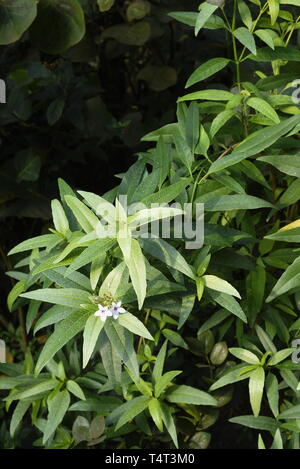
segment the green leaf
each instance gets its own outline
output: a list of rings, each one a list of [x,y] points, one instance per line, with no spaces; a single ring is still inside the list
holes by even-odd
[[[253,23],[250,9],[249,8],[246,3],[242,0],[238,0],[238,7],[239,13],[243,22],[248,29],[249,30],[253,29],[252,28],[252,23]]]
[[[195,302],[196,296],[194,295],[191,295],[187,296],[183,296],[179,316],[178,325],[178,329],[180,329],[184,324],[190,315],[193,309]]]
[[[99,223],[99,220],[93,212],[84,204],[77,198],[70,195],[66,195],[65,198],[66,202],[72,211],[78,221],[80,225],[86,233],[88,233],[96,229]]]
[[[122,362],[120,356],[110,342],[104,330],[102,330],[100,336],[100,353],[103,365],[109,380],[114,389],[119,392],[121,388],[120,387],[122,367]]]
[[[264,115],[270,119],[277,124],[281,122],[276,112],[272,107],[272,106],[262,99],[255,97],[250,97],[246,102],[247,105]]]
[[[190,178],[181,178],[179,181],[166,187],[163,187],[160,191],[153,194],[147,196],[139,201],[148,207],[153,203],[158,204],[163,203],[161,204],[166,204],[171,202],[177,198],[184,190],[190,183]]]
[[[169,329],[163,329],[162,332],[166,339],[167,339],[174,345],[178,347],[181,347],[187,350],[188,350],[188,347],[186,343],[182,337],[176,332]]]
[[[276,298],[286,293],[295,288],[299,287],[300,283],[300,256],[294,260],[294,261],[284,272],[276,283],[268,297],[267,296],[266,302],[270,302]]]
[[[87,365],[93,352],[100,333],[103,327],[104,327],[104,323],[101,318],[92,314],[87,320],[84,330],[83,335],[83,367],[84,369]]]
[[[129,258],[125,260],[126,264],[128,268],[133,287],[136,293],[138,301],[138,306],[141,310],[146,294],[147,285],[146,278],[146,270],[145,259],[138,241],[136,239],[132,239],[131,244],[131,253]]]
[[[119,324],[118,321],[112,319],[111,321],[105,321],[105,331],[113,348],[116,353],[129,369],[137,381],[139,378],[139,368],[137,360],[136,354],[133,347],[133,337],[131,333],[126,329]]]
[[[204,281],[206,287],[210,289],[218,291],[223,293],[241,298],[239,292],[228,282],[216,276],[212,275],[203,275],[202,278]]]
[[[197,36],[201,28],[205,26],[205,25],[208,20],[218,7],[217,5],[213,5],[207,2],[203,2],[201,6],[202,7],[197,17],[195,27],[195,35]]]
[[[266,378],[266,383],[265,385],[268,402],[271,410],[275,418],[277,418],[279,413],[279,393],[278,382],[277,378],[274,374],[270,373],[269,372]]]
[[[69,223],[61,203],[57,200],[56,199],[51,202],[52,214],[54,225],[56,230],[64,235],[69,231]]]
[[[97,0],[97,3],[99,7],[100,11],[101,12],[105,12],[110,10],[114,4],[115,2],[115,0]]]
[[[258,337],[264,348],[266,352],[270,352],[275,354],[277,351],[275,346],[269,336],[259,325],[255,325],[255,329]]]
[[[272,433],[276,431],[278,427],[278,424],[276,420],[270,417],[265,417],[261,416],[255,417],[251,415],[243,415],[245,416],[240,416],[229,419],[229,422],[234,423],[245,426],[249,428],[253,428],[255,429],[268,431],[272,432]]]
[[[21,295],[22,297],[57,304],[75,308],[80,306],[82,304],[88,303],[90,294],[89,292],[80,289],[70,288],[47,288],[43,289],[40,289],[25,293]]]
[[[202,100],[223,101],[229,101],[234,96],[230,92],[222,90],[215,89],[213,90],[205,90],[199,91],[185,95],[181,97],[176,101],[179,102],[195,100]]]
[[[245,349],[232,347],[234,348],[229,348],[229,352],[236,357],[247,363],[252,364],[259,364],[259,360],[257,356],[253,353],[252,352]]]
[[[288,349],[283,349],[277,352],[272,356],[268,362],[268,366],[274,366],[276,365],[287,358],[287,357],[291,356],[294,351],[294,348],[286,348]]]
[[[213,75],[227,66],[230,61],[229,59],[221,58],[214,58],[207,61],[195,70],[189,78],[186,84],[185,89]]]
[[[36,17],[37,11],[37,5],[35,0],[2,0],[0,7],[0,44],[4,45],[12,43],[18,40],[29,27]]]
[[[218,402],[214,398],[207,393],[203,391],[197,389],[190,386],[182,385],[174,385],[167,390],[166,394],[166,398],[169,402],[174,403],[183,403],[199,405],[216,406]]]
[[[100,216],[109,223],[114,224],[116,220],[116,210],[115,206],[102,197],[90,192],[82,191],[77,192],[84,198],[87,203],[95,212],[99,216]]]
[[[66,104],[65,100],[61,98],[58,98],[53,101],[50,104],[47,109],[47,120],[49,125],[52,126],[57,122],[58,122],[62,115]]]
[[[202,277],[196,277],[195,282],[196,280],[197,297],[199,301],[201,300],[204,290],[205,285],[204,281]]]
[[[99,296],[102,297],[106,294],[110,294],[114,297],[118,296],[117,292],[119,288],[124,282],[127,283],[128,279],[128,272],[126,264],[123,260],[109,273],[102,283],[99,292]]]
[[[145,209],[139,210],[136,214],[131,216],[128,220],[130,224],[130,228],[137,229],[138,226],[142,226],[146,224],[151,223],[154,221],[177,216],[177,215],[181,215],[185,212],[178,208],[159,207],[155,208]]]
[[[258,160],[268,163],[275,167],[280,171],[286,174],[300,178],[300,153],[296,154],[276,155],[266,155],[258,158]]]
[[[300,241],[300,227],[297,228],[296,228],[285,230],[280,230],[277,232],[267,236],[264,237],[268,239],[276,241],[292,242],[299,243]]]
[[[37,321],[34,328],[34,335],[41,329],[50,325],[55,324],[60,321],[64,319],[69,315],[72,313],[72,309],[64,306],[58,305],[54,305],[41,315],[41,316]]]
[[[98,256],[106,254],[115,244],[115,240],[109,239],[98,239],[89,246],[71,263],[66,272],[65,275],[67,277],[73,272],[90,263]]]
[[[139,319],[130,313],[128,312],[120,315],[118,319],[119,324],[135,334],[145,338],[149,340],[154,340],[153,338],[147,329]]]
[[[51,390],[57,386],[58,382],[56,379],[48,379],[37,383],[37,384],[30,385],[24,390],[17,392],[12,395],[8,396],[5,400],[19,400],[27,398],[34,400],[35,396],[39,394],[44,393]]]
[[[73,380],[68,380],[66,386],[67,388],[70,392],[81,400],[86,400],[85,396],[80,386]]]
[[[166,388],[173,380],[175,377],[182,373],[182,371],[176,370],[172,371],[170,371],[161,376],[156,380],[155,385],[155,396],[158,398],[161,394]]]
[[[134,46],[143,46],[149,39],[151,35],[151,27],[149,21],[139,21],[130,24],[124,23],[118,24],[111,26],[104,30],[101,36],[102,39],[108,38],[112,38],[121,43],[122,44]]]
[[[58,325],[53,333],[48,339],[38,359],[36,366],[35,373],[38,374],[42,369],[51,359],[57,352],[83,329],[90,314],[90,311],[81,309],[71,313],[71,314]]]
[[[16,430],[18,426],[22,420],[25,414],[31,405],[31,402],[21,401],[19,401],[13,412],[10,423],[10,435],[13,439]]]
[[[155,383],[157,383],[158,379],[162,376],[163,369],[166,356],[167,343],[167,339],[163,344],[156,358],[153,370],[152,376]]]
[[[256,47],[254,37],[253,35],[247,28],[243,27],[239,27],[233,32],[234,36],[238,39],[240,43],[250,50],[255,56],[256,54]]]
[[[16,154],[14,159],[15,165],[17,172],[17,176],[19,181],[36,181],[38,180],[41,168],[41,157],[32,150],[30,149],[28,150],[22,150]]]
[[[298,124],[300,123],[300,114],[289,118],[276,125],[261,129],[253,133],[237,146],[233,152],[214,162],[211,166],[208,173],[209,174],[219,171],[236,164],[249,157],[257,154],[264,150],[276,142],[278,139],[286,134]]]
[[[211,290],[209,290],[209,294],[212,298],[215,301],[224,308],[226,309],[236,316],[244,322],[247,323],[247,318],[245,314],[237,301],[232,296],[225,293],[221,293]]]
[[[204,332],[219,324],[231,315],[230,314],[229,312],[223,309],[222,309],[218,311],[217,311],[212,315],[210,317],[207,321],[204,322],[198,331],[197,335],[199,336]]]
[[[43,440],[43,444],[45,444],[49,438],[53,435],[58,426],[62,421],[69,407],[70,403],[70,394],[66,389],[57,393],[53,398],[49,406],[49,411],[46,426],[44,431]]]
[[[121,401],[118,397],[110,396],[104,395],[106,396],[100,396],[86,399],[85,401],[78,401],[70,406],[69,411],[80,412],[95,412],[102,415],[107,415],[116,409],[120,409]]]
[[[205,203],[205,211],[217,211],[240,210],[251,210],[268,207],[270,208],[274,207],[271,203],[257,197],[248,195],[223,195],[220,197],[213,198]]]
[[[269,62],[279,60],[283,60],[299,62],[300,58],[300,53],[297,49],[292,46],[288,46],[286,47],[275,47],[275,50],[270,50],[270,47],[261,48],[258,50],[256,55],[250,54],[247,58],[257,62]]]
[[[250,401],[253,413],[256,418],[260,414],[261,402],[264,388],[265,376],[264,368],[260,366],[251,372],[249,380],[249,389]]]
[[[237,116],[236,111],[234,110],[227,110],[220,112],[213,120],[210,129],[210,133],[211,137],[214,137],[218,132],[232,117]]]
[[[272,49],[274,50],[275,48],[273,39],[272,35],[268,32],[268,30],[263,29],[259,29],[253,32],[265,43]]]
[[[299,419],[300,417],[300,404],[290,407],[282,412],[278,415],[278,419]]]
[[[39,0],[38,5],[38,14],[37,18],[32,25],[30,29],[30,37],[34,44],[41,50],[49,54],[59,54],[63,52],[80,41],[83,37],[85,33],[85,25],[84,14],[80,4],[77,0]]]
[[[43,235],[32,238],[25,241],[19,244],[9,251],[8,255],[12,255],[18,253],[29,250],[38,249],[36,248],[46,247],[50,244],[51,244],[56,241],[54,240],[59,240],[58,236],[53,234],[52,234]]]
[[[149,404],[150,398],[147,396],[140,396],[133,399],[122,406],[120,407],[120,411],[126,404],[126,407],[116,425],[115,430],[117,430],[125,424],[133,419],[147,408]]]
[[[141,239],[143,249],[151,255],[157,258],[169,266],[181,272],[192,279],[196,278],[194,273],[189,265],[180,253],[172,246],[162,239]]]
[[[26,285],[27,281],[25,280],[19,280],[14,286],[10,292],[7,299],[7,305],[10,312],[11,312],[14,304],[16,300],[20,295],[26,289]]]
[[[172,439],[173,442],[176,448],[178,448],[178,444],[176,428],[170,409],[164,402],[160,402],[161,409],[162,413],[162,418],[165,426]]]
[[[160,432],[164,431],[163,430],[163,427],[162,412],[159,400],[153,397],[149,402],[148,406],[150,414],[155,424]]]
[[[240,373],[243,371],[247,368],[244,364],[239,364],[226,371],[226,373],[222,376],[214,383],[211,386],[209,390],[212,391],[216,390],[229,384],[235,383],[243,380],[249,377],[250,376],[250,372],[246,372]]]
[[[280,0],[268,0],[269,11],[271,19],[271,25],[274,25],[276,22],[280,9]]]

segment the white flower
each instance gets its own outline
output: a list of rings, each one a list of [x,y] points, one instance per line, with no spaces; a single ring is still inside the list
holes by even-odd
[[[128,312],[123,308],[121,306],[121,301],[117,302],[118,303],[113,302],[111,307],[110,310],[111,313],[114,319],[117,319],[119,315],[120,314]]]
[[[110,316],[112,316],[112,312],[111,311],[107,306],[103,306],[100,304],[98,304],[98,309],[94,314],[95,316],[99,316],[102,321],[105,322],[107,317]]]

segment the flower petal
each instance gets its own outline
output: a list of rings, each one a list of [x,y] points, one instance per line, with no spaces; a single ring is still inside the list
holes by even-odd
[[[100,314],[100,319],[103,321],[101,322],[105,322],[107,317],[106,314],[102,314],[104,313]]]

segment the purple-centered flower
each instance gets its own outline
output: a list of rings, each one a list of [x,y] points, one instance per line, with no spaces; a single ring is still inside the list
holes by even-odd
[[[118,303],[113,302],[111,307],[110,310],[112,315],[114,319],[117,319],[119,315],[120,314],[128,312],[122,307],[121,306],[121,301],[117,302]]]
[[[107,306],[103,306],[100,304],[98,304],[98,309],[94,314],[95,316],[99,316],[102,321],[105,322],[107,317],[110,316],[112,316],[112,312],[111,311]]]

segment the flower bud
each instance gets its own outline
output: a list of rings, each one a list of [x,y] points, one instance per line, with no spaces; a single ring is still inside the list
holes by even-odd
[[[226,360],[228,353],[228,348],[226,342],[222,341],[215,344],[210,354],[210,360],[213,365],[220,365]]]

